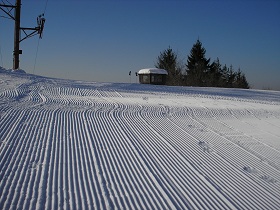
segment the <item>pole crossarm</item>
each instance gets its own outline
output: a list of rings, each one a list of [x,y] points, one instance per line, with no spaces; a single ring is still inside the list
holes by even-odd
[[[39,34],[39,38],[42,39],[42,35],[44,27],[45,20],[46,19],[42,17],[45,15],[42,14],[37,17],[37,22],[38,26],[33,28],[27,27],[20,27],[20,28],[24,33],[26,36],[18,41],[20,42],[26,39],[36,35],[37,34]],[[28,33],[25,31],[34,31],[29,33]]]
[[[0,7],[13,8],[15,8],[17,6],[11,5],[0,4]]]
[[[11,13],[11,12],[15,7],[16,9],[16,6],[10,5],[0,4],[0,10],[1,10],[6,14],[12,19],[15,20],[15,18]],[[11,9],[7,11],[8,10],[2,9],[4,8],[11,8]],[[3,17],[5,16],[0,16]]]
[[[39,33],[39,27],[34,27],[36,28],[20,28],[24,33],[25,35],[26,36],[18,41],[20,42],[26,39],[36,35]],[[25,32],[28,30],[29,31],[33,31],[30,33]]]

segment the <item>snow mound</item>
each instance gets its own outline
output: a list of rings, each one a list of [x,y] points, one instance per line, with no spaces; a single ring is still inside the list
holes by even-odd
[[[6,69],[0,66],[0,71],[3,71],[15,73],[26,74],[26,72],[22,69],[12,70],[14,69]]]
[[[26,72],[22,69],[18,69],[16,70],[11,70],[11,72],[15,73],[26,74]]]

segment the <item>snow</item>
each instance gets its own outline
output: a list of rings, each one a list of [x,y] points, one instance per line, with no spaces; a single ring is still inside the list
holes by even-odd
[[[16,70],[10,69],[6,69],[0,66],[0,71],[2,71],[6,72],[4,71],[8,72],[6,71],[10,72],[14,72],[23,74],[27,73],[22,69],[18,69]]]
[[[167,75],[168,73],[167,71],[163,69],[153,68],[145,68],[147,69],[142,69],[138,71],[138,74],[162,74]]]
[[[76,81],[48,78],[4,70],[0,71],[0,209],[280,209],[280,92],[274,91],[210,88],[157,86],[138,84],[103,83]]]

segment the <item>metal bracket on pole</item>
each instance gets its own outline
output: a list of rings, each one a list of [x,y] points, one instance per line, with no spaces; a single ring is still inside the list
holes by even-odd
[[[44,28],[45,18],[43,18],[44,14],[37,16],[37,22],[38,26],[33,28],[22,27],[20,28],[24,33],[25,35],[26,36],[18,41],[20,42],[26,39],[36,35],[39,34],[39,38],[42,39],[43,30]],[[25,31],[33,31],[29,33],[28,33]]]

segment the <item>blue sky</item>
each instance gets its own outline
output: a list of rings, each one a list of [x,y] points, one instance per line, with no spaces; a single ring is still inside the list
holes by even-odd
[[[280,91],[280,0],[236,0],[232,1],[224,0],[190,0],[95,0],[48,0],[45,16],[46,21],[43,39],[39,41],[39,45],[35,69],[34,68],[38,37],[34,37],[22,42],[21,47],[23,54],[20,58],[20,67],[30,73],[53,77],[103,82],[130,82],[128,71],[135,72],[142,68],[153,67],[159,54],[170,46],[178,55],[180,60],[184,65],[194,43],[199,38],[206,50],[206,57],[212,61],[218,57],[222,64],[232,65],[236,71],[239,67],[245,74],[251,86],[259,89],[268,88]],[[8,19],[0,18],[0,42],[1,52],[0,65],[8,68],[12,68],[13,36],[13,21]],[[22,14],[21,27],[32,27],[36,25],[36,17],[44,11],[47,0],[22,0]],[[133,73],[131,81],[135,83],[136,79]],[[4,15],[1,10],[0,15]]]

